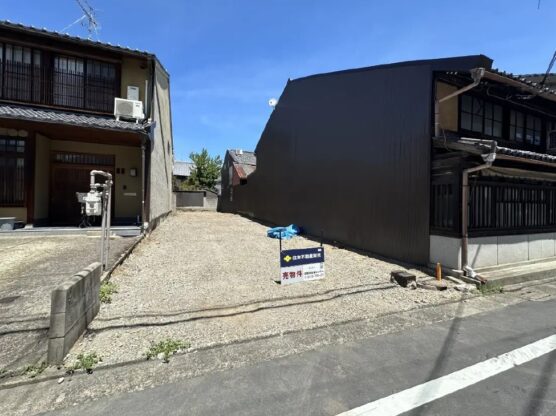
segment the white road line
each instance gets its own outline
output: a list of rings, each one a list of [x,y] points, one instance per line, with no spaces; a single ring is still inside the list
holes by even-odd
[[[520,365],[556,350],[556,334],[509,352],[476,364],[428,382],[421,384],[342,413],[337,416],[369,416],[373,415],[388,416],[398,415],[438,399]]]

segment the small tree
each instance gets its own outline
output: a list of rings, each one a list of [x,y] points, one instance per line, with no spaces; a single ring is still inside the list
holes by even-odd
[[[193,170],[189,179],[189,185],[193,188],[201,188],[214,189],[221,170],[222,162],[220,156],[212,157],[209,155],[207,150],[204,147],[200,153],[191,152],[190,158],[195,165],[195,169]]]

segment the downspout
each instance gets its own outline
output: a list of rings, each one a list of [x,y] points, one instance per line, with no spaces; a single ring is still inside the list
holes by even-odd
[[[470,70],[473,81],[472,83],[440,99],[435,98],[434,109],[435,113],[434,118],[434,127],[435,137],[440,137],[440,113],[439,108],[441,103],[459,95],[477,86],[480,82],[485,72],[485,68],[475,68]]]
[[[142,232],[145,233],[148,227],[148,223],[146,220],[145,199],[146,191],[145,186],[146,180],[145,182],[146,173],[145,169],[146,169],[145,157],[146,149],[146,142],[147,138],[143,135],[141,142],[141,164],[142,168],[141,169],[141,214]]]
[[[469,193],[469,174],[475,172],[490,168],[496,158],[496,153],[497,143],[493,141],[490,153],[481,155],[485,163],[480,165],[469,168],[463,170],[462,175],[462,193],[461,216],[461,228],[462,232],[461,245],[461,257],[462,269],[465,275],[478,283],[482,283],[476,272],[468,265],[468,221],[469,213],[468,209]]]

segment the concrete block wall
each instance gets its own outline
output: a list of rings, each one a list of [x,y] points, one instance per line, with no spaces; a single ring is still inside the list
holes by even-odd
[[[102,272],[102,265],[96,262],[66,280],[51,293],[51,310],[47,362],[51,364],[61,364],[64,358],[79,337],[85,330],[99,311],[100,307],[99,291],[100,287],[100,279]]]
[[[175,199],[174,206],[178,208],[202,208],[216,210],[218,202],[218,196],[216,193],[209,191],[175,191],[173,192]]]
[[[540,233],[538,234],[528,234],[484,237],[470,238],[468,246],[468,261],[472,268],[480,268],[547,258],[556,257],[556,233]],[[459,238],[431,235],[430,242],[430,262],[434,264],[440,262],[443,266],[454,269],[461,269],[461,242]]]
[[[206,195],[204,199],[204,207],[208,209],[216,210],[217,209],[218,201],[218,195],[214,193],[210,192],[206,192]]]

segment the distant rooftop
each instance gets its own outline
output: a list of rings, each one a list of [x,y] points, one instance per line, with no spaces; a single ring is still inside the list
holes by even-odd
[[[256,156],[254,152],[237,149],[230,149],[228,151],[235,162],[243,165],[247,165],[256,166]]]
[[[175,176],[181,176],[188,177],[192,174],[191,173],[195,166],[196,165],[192,162],[182,161],[175,161],[174,163],[173,174]]]

